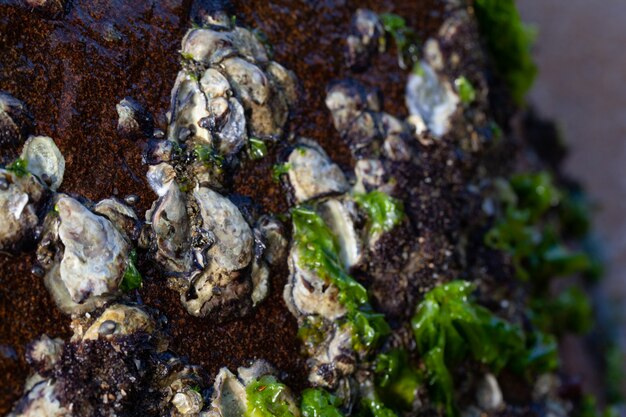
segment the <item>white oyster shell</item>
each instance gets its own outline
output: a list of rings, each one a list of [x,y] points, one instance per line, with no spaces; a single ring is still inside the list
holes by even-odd
[[[58,362],[62,355],[64,346],[64,342],[58,338],[53,339],[44,334],[27,346],[26,357],[29,364],[34,365],[39,370],[49,370],[53,368],[54,364]]]
[[[283,296],[287,306],[290,311],[294,316],[299,317],[310,315],[318,315],[332,321],[342,317],[346,314],[346,308],[338,301],[338,291],[336,287],[327,283],[312,271],[300,267],[298,248],[293,247],[289,255],[288,264],[290,272],[290,276],[283,292]]]
[[[356,230],[354,224],[357,214],[355,204],[348,200],[330,199],[319,205],[319,212],[324,221],[336,237],[339,248],[339,257],[346,269],[347,270],[358,263],[362,255],[362,243]]]
[[[270,61],[265,70],[268,78],[269,78],[274,88],[281,91],[290,106],[294,106],[296,104],[298,97],[297,79],[294,73],[275,61]]]
[[[156,165],[149,165],[147,173],[147,180],[149,185],[152,189],[159,197],[163,197],[168,191],[169,187],[176,178],[176,172],[172,166],[164,162]]]
[[[60,219],[59,236],[64,246],[64,254],[60,266],[61,279],[64,283],[73,301],[80,302],[91,296],[97,296],[116,291],[119,282],[126,268],[126,258],[130,248],[123,235],[115,229],[110,221],[103,217],[94,214],[77,201],[69,197],[61,197],[56,205]]]
[[[185,57],[189,57],[195,61],[200,62],[204,64],[211,65],[221,62],[224,58],[236,54],[236,49],[233,45],[233,38],[231,33],[222,31],[216,31],[209,29],[203,28],[201,29],[192,29],[187,32],[182,41],[181,54]]]
[[[216,377],[214,385],[214,393],[211,405],[211,411],[215,417],[240,417],[244,415],[247,407],[247,397],[244,385],[235,375],[226,368],[222,368]]]
[[[209,144],[211,143],[211,137],[210,132],[199,124],[202,120],[210,116],[207,109],[207,100],[204,94],[201,90],[199,82],[184,71],[180,71],[178,75],[172,92],[171,103],[169,114],[170,123],[168,129],[167,138],[172,141],[177,142],[182,142],[192,139],[199,142]]]
[[[242,367],[238,368],[238,377],[236,376],[226,368],[222,368],[216,377],[210,411],[208,412],[207,417],[240,417],[246,414],[248,403],[248,399],[245,387],[257,379],[267,375],[272,375],[275,371],[273,367],[263,360],[257,360],[251,366],[246,368]],[[300,411],[290,390],[286,389],[280,393],[280,400],[286,402],[291,413],[296,417],[300,417]]]
[[[219,140],[219,149],[221,154],[228,155],[237,154],[246,143],[248,139],[244,109],[237,99],[231,97],[226,104],[227,115],[223,125],[216,133]],[[210,104],[209,109],[215,111],[215,110]],[[214,114],[218,112],[211,112]]]
[[[8,417],[70,417],[74,414],[69,410],[61,405],[58,396],[55,383],[50,380],[42,380],[33,386],[16,405],[12,412],[8,414]]]
[[[58,213],[58,229],[52,233],[58,233],[58,237],[63,246],[60,262],[56,261],[50,266],[45,279],[45,283],[60,309],[66,313],[89,311],[118,291],[118,287],[127,266],[127,259],[130,248],[128,241],[113,225],[109,220],[102,216],[93,213],[73,198],[66,196],[60,196],[55,206]]]
[[[268,266],[262,261],[252,263],[251,277],[253,289],[251,296],[252,301],[254,306],[255,306],[266,298],[269,292],[269,276],[270,272]]]
[[[26,235],[31,232],[38,222],[37,211],[37,207],[44,196],[45,190],[41,183],[31,175],[26,175],[19,177],[14,173],[0,168],[0,180],[6,185],[6,189],[0,188],[0,250],[9,250],[15,245],[19,245],[19,241]]]
[[[150,223],[155,236],[156,252],[155,259],[162,265],[166,266],[169,271],[176,272],[185,272],[191,270],[192,260],[190,242],[190,228],[186,205],[185,194],[181,192],[176,182],[172,181],[165,189],[165,193],[146,214],[146,218]]]
[[[135,236],[138,230],[138,217],[132,209],[118,200],[113,198],[109,198],[100,201],[95,205],[93,211],[98,214],[102,215],[109,219],[118,230],[129,237]]]
[[[249,107],[253,104],[262,105],[266,104],[271,94],[269,81],[263,71],[257,66],[239,57],[233,57],[225,60],[222,65],[232,87],[242,101],[245,107]]]
[[[60,187],[63,179],[65,168],[65,159],[52,139],[45,136],[33,136],[28,139],[24,145],[21,156],[27,163],[27,168],[29,172],[36,176],[45,183],[48,184],[51,189],[55,191]]]
[[[209,264],[201,271],[195,271],[190,284],[190,291],[181,294],[181,300],[188,312],[195,316],[205,316],[215,309],[232,304],[233,301],[241,301],[241,309],[245,308],[245,299],[249,297],[251,285],[247,279],[241,279],[241,274],[238,272],[229,272],[220,267],[215,261],[211,260]],[[233,311],[227,307],[223,312],[226,316]]]
[[[296,147],[290,154],[288,158],[288,174],[289,180],[294,190],[295,197],[298,202],[304,202],[311,199],[330,194],[340,193],[344,193],[348,191],[349,185],[344,175],[339,166],[332,162],[328,156],[320,146],[313,142],[307,141],[306,144],[302,144]]]
[[[420,115],[434,136],[440,137],[447,133],[450,127],[450,119],[455,112],[459,103],[459,99],[452,87],[449,81],[441,79],[439,77],[430,65],[423,60],[420,64],[420,71],[414,71],[410,74],[406,87],[406,103],[411,115]]]
[[[230,85],[227,79],[217,70],[213,68],[208,68],[203,74],[200,80],[200,85],[202,90],[208,98],[215,98],[222,97],[227,98],[231,93]]]
[[[252,261],[253,247],[253,236],[250,227],[246,222],[238,208],[227,198],[206,187],[200,187],[193,190],[193,195],[198,203],[203,223],[203,228],[215,236],[215,244],[209,248],[207,254],[221,267],[227,271],[235,271],[245,267]]]

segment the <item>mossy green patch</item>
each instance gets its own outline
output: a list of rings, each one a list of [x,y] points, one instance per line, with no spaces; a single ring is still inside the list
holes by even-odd
[[[531,300],[530,304],[531,314],[531,318],[536,327],[545,332],[560,335],[567,332],[583,334],[589,331],[593,324],[593,312],[591,304],[585,292],[576,286],[571,286],[566,289],[553,298],[536,298]]]
[[[503,207],[503,215],[485,236],[485,243],[492,248],[502,250],[510,254],[518,277],[523,280],[532,279],[538,290],[544,289],[550,277],[564,276],[579,272],[584,272],[592,266],[590,259],[584,252],[572,252],[562,243],[559,234],[560,224],[548,221],[548,211],[559,206],[562,194],[554,185],[549,174],[542,172],[535,174],[523,174],[513,176],[508,183],[504,181],[497,182]]]
[[[531,55],[531,49],[534,38],[534,31],[522,23],[521,19],[514,0],[475,0],[474,5],[476,16],[479,23],[479,27],[494,61],[496,68],[506,82],[513,98],[519,104],[523,104],[525,95],[533,84],[537,71]]]
[[[281,176],[286,174],[288,173],[291,166],[289,163],[279,163],[281,164],[276,164],[272,166],[272,177],[274,181],[275,182],[279,182]]]
[[[368,221],[368,228],[370,235],[376,233],[388,232],[401,222],[404,217],[403,205],[401,201],[392,197],[381,191],[375,190],[365,194],[355,194],[354,198],[358,205],[367,213]]]

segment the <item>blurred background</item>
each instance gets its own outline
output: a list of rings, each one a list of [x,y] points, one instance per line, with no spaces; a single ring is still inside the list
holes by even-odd
[[[590,197],[598,206],[595,221],[595,228],[607,259],[606,275],[600,287],[600,296],[605,297],[607,310],[619,323],[617,330],[622,352],[626,352],[626,117],[626,11],[626,1],[620,0],[593,1],[585,0],[521,0],[517,3],[524,21],[536,27],[538,31],[534,52],[539,74],[528,101],[536,107],[541,115],[556,119],[560,125],[565,142],[570,146],[570,152],[566,162],[566,171],[582,181]]]

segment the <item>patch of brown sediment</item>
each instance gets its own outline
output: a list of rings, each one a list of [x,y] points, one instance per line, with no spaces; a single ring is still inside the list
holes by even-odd
[[[26,103],[37,121],[36,132],[53,137],[68,162],[62,191],[81,194],[93,200],[136,193],[141,198],[136,207],[140,218],[155,198],[145,182],[145,168],[141,163],[141,146],[117,135],[115,105],[125,96],[132,96],[154,113],[158,126],[164,129],[170,94],[178,68],[180,41],[189,24],[190,0],[74,0],[65,18],[53,22],[14,6],[0,5],[0,87]],[[295,71],[304,89],[290,123],[295,134],[315,138],[344,168],[351,165],[350,153],[334,128],[324,103],[326,86],[331,80],[352,76],[344,62],[344,42],[352,15],[358,7],[368,7],[378,12],[392,11],[404,16],[424,39],[438,29],[442,19],[437,1],[372,1],[236,0],[235,4],[239,21],[263,31],[274,48],[274,60]],[[141,268],[146,278],[141,294],[144,302],[159,309],[168,317],[174,350],[201,365],[212,375],[224,364],[234,369],[246,360],[263,357],[273,362],[284,373],[283,377],[296,389],[303,385],[303,363],[298,351],[295,321],[285,308],[281,296],[287,270],[274,271],[270,296],[255,312],[241,320],[217,325],[209,319],[193,318],[184,311],[175,292],[169,290],[156,269]],[[24,344],[44,332],[52,336],[67,337],[69,319],[58,312],[49,298],[41,280],[29,272],[35,257],[32,251],[13,258],[0,254],[0,346],[3,352],[16,352],[0,359],[0,414],[6,414],[21,391],[28,370],[23,360]],[[268,211],[281,212],[287,208],[283,190],[271,180],[271,166],[277,161],[274,151],[266,160],[245,162],[234,179],[234,192],[251,197]],[[405,71],[399,70],[393,46],[389,51],[375,58],[371,69],[355,78],[385,91],[385,110],[397,115],[405,115],[404,98]]]
[[[20,396],[28,367],[24,359],[25,347],[33,338],[44,332],[50,335],[62,337],[66,337],[70,334],[65,319],[55,308],[54,303],[49,296],[41,278],[35,276],[30,272],[31,266],[34,261],[34,254],[28,253],[15,258],[0,254],[0,414],[5,415],[14,400]]]

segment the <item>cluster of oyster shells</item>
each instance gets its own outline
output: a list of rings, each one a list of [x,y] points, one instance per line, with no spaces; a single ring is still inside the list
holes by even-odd
[[[290,109],[296,99],[296,83],[294,75],[279,64],[269,59],[266,49],[251,30],[233,25],[231,18],[213,16],[206,25],[190,29],[183,39],[181,49],[184,67],[179,73],[172,91],[169,124],[165,138],[152,141],[145,158],[148,165],[148,182],[159,198],[145,215],[149,231],[143,240],[155,259],[169,273],[171,286],[180,292],[182,302],[189,313],[198,316],[205,316],[212,312],[215,318],[224,319],[240,316],[264,299],[268,291],[269,263],[279,261],[286,244],[280,223],[273,217],[245,217],[229,197],[224,176],[226,171],[236,170],[239,155],[251,138],[272,141],[281,140]]]
[[[284,139],[289,110],[297,100],[296,76],[270,58],[264,45],[251,30],[235,25],[229,14],[217,11],[188,31],[182,42],[183,69],[178,73],[171,95],[167,132],[155,130],[153,116],[134,100],[126,98],[117,105],[119,134],[135,139],[150,138],[143,160],[148,165],[147,182],[158,198],[141,222],[132,209],[114,198],[95,203],[57,191],[63,181],[64,159],[50,138],[34,136],[27,139],[32,120],[22,102],[0,93],[0,144],[12,150],[23,144],[21,156],[29,172],[23,174],[0,168],[0,251],[17,249],[26,236],[34,234],[40,240],[36,258],[44,268],[46,285],[61,310],[73,316],[71,341],[66,342],[44,336],[32,343],[26,356],[33,369],[23,396],[9,416],[71,416],[77,403],[67,400],[68,390],[77,386],[71,370],[79,353],[97,349],[99,357],[121,354],[120,381],[104,381],[102,402],[122,407],[139,394],[154,393],[159,415],[187,417],[243,416],[248,408],[246,386],[262,376],[277,374],[270,364],[260,359],[234,373],[222,367],[211,388],[204,385],[202,371],[168,350],[168,341],[156,312],[124,301],[120,287],[135,241],[161,266],[189,314],[225,320],[245,314],[268,295],[270,267],[287,259],[289,278],[282,292],[286,305],[301,326],[313,323],[322,330],[323,340],[308,349],[309,384],[334,391],[348,411],[359,396],[372,397],[374,389],[371,367],[353,346],[353,328],[339,325],[348,312],[339,299],[338,288],[302,263],[296,243],[286,240],[284,226],[273,216],[252,214],[230,195],[226,173],[236,170],[242,153],[252,137],[273,142]],[[349,146],[356,162],[354,172],[346,175],[315,140],[296,138],[286,160],[286,176],[296,204],[313,207],[336,238],[341,266],[348,272],[362,264],[384,232],[369,233],[364,214],[353,195],[377,190],[389,195],[403,195],[390,170],[394,164],[415,163],[415,148],[411,142],[429,143],[448,133],[460,100],[445,76],[439,42],[454,34],[454,19],[444,26],[437,40],[429,39],[418,70],[409,75],[405,96],[410,116],[403,121],[383,111],[380,94],[351,79],[329,85],[325,102],[337,130]],[[348,42],[348,65],[356,70],[366,67],[385,33],[378,16],[369,10],[358,10]],[[289,390],[282,394],[294,417],[301,415]],[[82,364],[98,372],[108,363],[86,362]],[[80,392],[72,399],[81,402]]]
[[[205,386],[202,371],[168,350],[168,340],[162,329],[158,313],[138,305],[116,303],[109,306],[98,315],[78,318],[71,323],[74,333],[70,341],[66,342],[43,335],[28,346],[26,357],[33,371],[26,383],[23,396],[8,417],[68,417],[76,414],[77,408],[80,415],[107,407],[113,410],[133,408],[156,415],[165,415],[173,417],[197,417],[242,416],[248,408],[247,385],[266,375],[276,375],[274,368],[263,360],[256,360],[248,367],[239,368],[237,377],[226,367],[220,370],[212,387]],[[281,400],[289,405],[295,416],[300,415],[294,397],[288,389],[281,394]],[[102,358],[110,358],[107,363],[102,363]],[[89,369],[89,372],[81,372],[78,368]]]
[[[16,127],[29,125],[24,120],[31,119],[25,106],[15,98],[3,93],[0,97],[2,110],[0,118],[5,135],[2,141],[14,145],[22,142],[22,150],[15,162],[0,171],[0,251],[15,251],[34,240],[38,240],[37,259],[44,269],[46,285],[60,309],[66,313],[80,313],[92,310],[119,293],[119,286],[126,268],[131,246],[131,239],[127,225],[137,220],[133,210],[113,198],[95,204],[57,192],[62,183],[65,170],[65,159],[51,138],[43,136],[28,136],[29,130]]]

